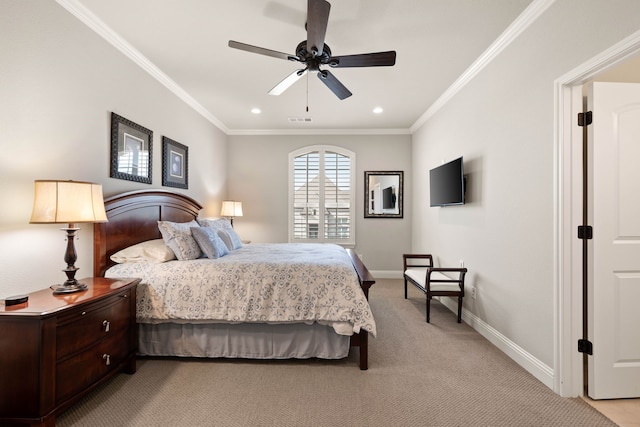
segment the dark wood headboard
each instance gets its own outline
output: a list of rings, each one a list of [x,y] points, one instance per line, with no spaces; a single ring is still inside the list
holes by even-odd
[[[202,207],[199,203],[187,196],[177,193],[159,190],[140,190],[120,194],[105,199],[105,208],[109,222],[94,224],[94,277],[102,277],[107,269],[115,263],[109,258],[117,251],[137,243],[148,240],[162,238],[157,225],[158,220],[180,222],[187,222],[196,218]]]

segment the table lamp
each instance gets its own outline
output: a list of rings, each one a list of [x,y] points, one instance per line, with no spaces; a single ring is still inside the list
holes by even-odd
[[[67,238],[67,246],[64,259],[68,266],[63,270],[68,278],[63,284],[51,286],[55,294],[66,294],[86,290],[87,286],[74,278],[78,269],[75,265],[77,255],[74,242],[76,233],[80,228],[75,227],[77,223],[84,223],[107,222],[106,214],[103,199],[102,186],[98,184],[89,182],[53,180],[36,180],[35,184],[33,209],[30,223],[35,224],[62,223],[68,223],[68,227],[60,229],[66,232]]]
[[[232,201],[223,201],[221,212],[221,216],[228,217],[230,220],[232,227],[233,225],[233,217],[239,217],[243,216],[242,206],[242,202]]]

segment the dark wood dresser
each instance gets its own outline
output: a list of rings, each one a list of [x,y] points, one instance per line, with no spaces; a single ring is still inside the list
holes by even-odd
[[[55,296],[49,288],[29,294],[28,302],[8,307],[0,306],[0,426],[55,426],[55,416],[63,411],[97,385],[120,371],[133,374],[136,370],[137,333],[135,319],[136,286],[141,279],[123,279],[88,278],[79,280],[88,285],[87,291]]]

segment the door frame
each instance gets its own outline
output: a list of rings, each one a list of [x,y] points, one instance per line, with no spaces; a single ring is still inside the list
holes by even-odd
[[[582,129],[577,126],[577,112],[583,112],[582,85],[592,79],[597,75],[640,53],[640,30],[593,58],[570,71],[554,82],[554,285],[554,314],[556,326],[554,332],[554,374],[553,385],[554,391],[564,397],[582,396],[584,392],[584,380],[582,354],[577,351],[577,340],[582,337],[582,243],[577,237],[577,226],[582,224]]]

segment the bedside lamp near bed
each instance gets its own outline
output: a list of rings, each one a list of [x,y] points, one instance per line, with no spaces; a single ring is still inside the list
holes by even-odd
[[[228,217],[230,220],[232,228],[233,226],[233,217],[242,217],[243,215],[242,206],[242,202],[232,201],[223,201],[221,212],[221,216]]]
[[[90,182],[49,180],[36,180],[35,184],[33,209],[30,223],[35,224],[62,223],[68,223],[68,227],[62,229],[67,233],[67,247],[64,258],[68,266],[63,270],[67,276],[67,280],[61,285],[53,285],[54,294],[66,294],[86,290],[87,286],[74,278],[78,268],[74,265],[77,258],[74,242],[76,232],[80,229],[76,227],[76,223],[85,223],[108,222],[103,201],[102,185]]]

